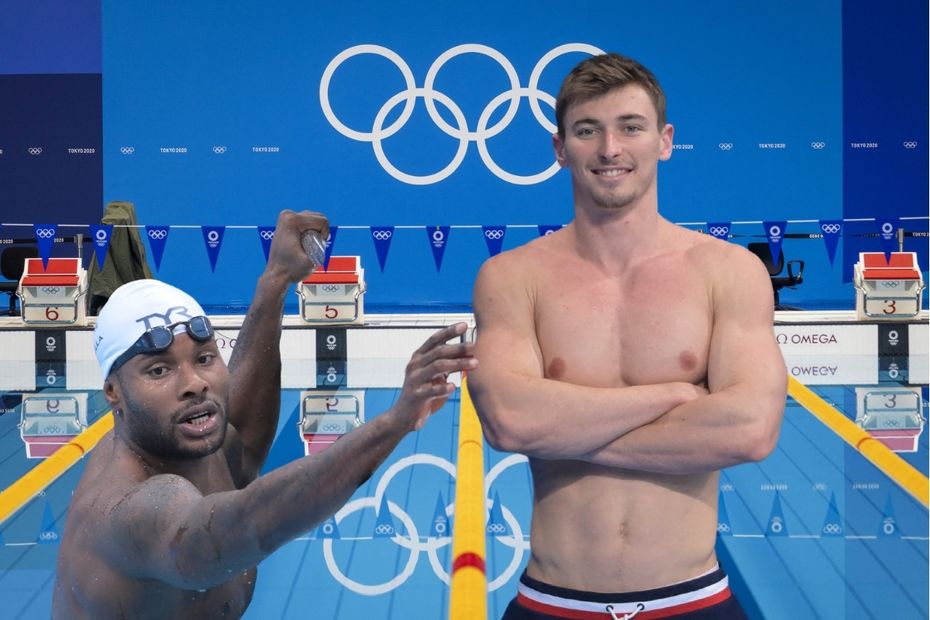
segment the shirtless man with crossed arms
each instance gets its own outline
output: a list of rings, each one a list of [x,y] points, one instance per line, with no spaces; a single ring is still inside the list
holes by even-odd
[[[575,220],[559,231],[486,261],[473,290],[481,366],[469,374],[469,386],[488,440],[496,449],[527,454],[534,480],[531,556],[519,590],[503,618],[745,618],[717,562],[715,550],[719,469],[765,458],[775,447],[785,404],[787,371],[773,335],[773,298],[769,277],[761,262],[744,248],[672,224],[658,214],[657,166],[671,156],[674,128],[665,121],[665,96],[651,72],[631,59],[611,53],[582,61],[567,77],[557,98],[554,149],[561,166],[571,171]]]

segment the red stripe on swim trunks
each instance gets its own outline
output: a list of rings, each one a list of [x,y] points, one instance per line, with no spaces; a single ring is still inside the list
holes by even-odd
[[[636,620],[655,620],[665,618],[706,608],[724,601],[732,595],[728,587],[719,592],[702,599],[656,610],[644,610],[635,615]],[[517,597],[519,604],[526,608],[568,620],[603,620],[610,617],[609,611],[599,612],[577,610],[545,604],[529,598],[518,592]],[[618,617],[622,617],[625,613],[633,613],[614,611]]]
[[[485,574],[485,562],[483,558],[476,554],[471,552],[465,552],[456,557],[453,563],[452,572],[454,575],[459,569],[467,567],[473,567],[478,569],[481,573]]]

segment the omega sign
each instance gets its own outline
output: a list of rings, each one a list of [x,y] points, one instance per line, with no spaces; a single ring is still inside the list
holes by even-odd
[[[776,335],[776,339],[779,345],[794,344],[794,345],[807,344],[838,344],[838,340],[835,333],[804,334],[798,333],[786,334],[788,333],[780,333]]]
[[[877,330],[876,325],[835,325],[814,324],[810,325],[775,325],[775,339],[785,355],[878,355]]]

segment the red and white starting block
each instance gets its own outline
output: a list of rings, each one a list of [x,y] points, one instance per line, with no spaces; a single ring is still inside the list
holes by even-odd
[[[317,454],[331,445],[343,435],[364,423],[364,390],[313,390],[301,392],[301,415],[298,424],[301,437],[305,447],[305,455]]]
[[[34,459],[47,458],[86,429],[87,425],[87,392],[52,393],[43,392],[36,395],[24,395],[22,403],[22,415],[19,427],[21,438],[25,444],[27,458]]]
[[[923,415],[920,387],[905,387],[856,387],[857,409],[856,424],[891,450],[897,452],[917,452],[918,442],[924,428],[926,420]]]
[[[46,268],[40,258],[31,258],[26,260],[17,291],[21,304],[23,322],[28,324],[61,325],[85,325],[85,298],[87,291],[86,273],[79,258],[49,258]]]
[[[916,318],[922,310],[922,293],[924,286],[922,275],[915,252],[893,252],[888,260],[883,252],[865,252],[859,254],[859,259],[854,268],[854,283],[857,291],[856,308],[858,318],[862,320],[871,319],[899,320]]]
[[[342,324],[361,324],[364,319],[364,306],[363,301],[366,288],[363,270],[358,256],[331,256],[325,269],[321,266],[298,285],[297,291],[300,301],[300,316],[306,323],[335,325]]]

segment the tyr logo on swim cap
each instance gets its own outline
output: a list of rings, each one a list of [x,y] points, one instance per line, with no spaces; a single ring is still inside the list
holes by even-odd
[[[190,295],[166,283],[150,279],[131,281],[119,287],[110,297],[102,309],[97,319],[94,337],[96,356],[104,378],[108,376],[115,360],[134,345],[142,334],[154,327],[166,325],[205,315],[203,309]]]

